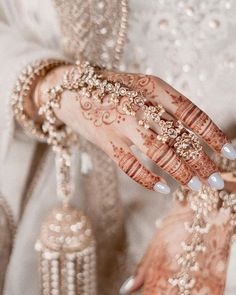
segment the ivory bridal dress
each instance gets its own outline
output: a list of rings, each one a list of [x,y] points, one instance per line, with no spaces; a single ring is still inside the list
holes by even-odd
[[[23,132],[14,121],[10,105],[11,91],[19,73],[25,65],[37,59],[52,58],[61,58],[72,61],[76,57],[84,57],[96,63],[126,71],[131,71],[157,75],[165,80],[189,97],[212,117],[217,124],[231,137],[235,136],[236,84],[236,3],[232,0],[211,0],[207,1],[181,0],[124,0],[120,1],[96,0],[40,0],[0,0],[0,193],[0,288],[3,295],[35,295],[40,294],[37,258],[34,247],[45,212],[49,210],[56,202],[53,156],[44,145]],[[77,194],[76,203],[86,211],[92,221],[98,246],[98,295],[116,295],[122,282],[133,271],[135,265],[142,255],[157,225],[171,204],[171,196],[164,197],[139,187],[116,169],[109,159],[93,145],[83,140],[81,150],[74,158],[74,174]],[[233,276],[236,257],[232,249],[225,294],[232,295],[236,293],[236,284]],[[17,228],[14,244],[12,239]]]

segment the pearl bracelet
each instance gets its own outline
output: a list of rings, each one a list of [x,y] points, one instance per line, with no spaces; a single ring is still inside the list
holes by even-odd
[[[42,128],[42,124],[36,122],[26,113],[24,105],[27,99],[29,99],[32,93],[34,86],[35,82],[40,78],[45,76],[49,71],[58,66],[66,64],[64,61],[60,60],[52,59],[36,61],[25,67],[19,76],[15,84],[12,94],[12,98],[11,102],[14,115],[19,124],[21,125],[27,134],[36,138],[41,141],[46,141],[47,135]]]

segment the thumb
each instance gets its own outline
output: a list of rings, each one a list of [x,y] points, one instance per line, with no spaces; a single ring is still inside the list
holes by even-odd
[[[121,295],[130,294],[138,290],[142,287],[144,283],[145,277],[149,264],[151,260],[152,248],[150,245],[148,249],[146,252],[146,253],[141,260],[136,269],[135,273],[124,282],[121,287],[120,290],[119,294]]]

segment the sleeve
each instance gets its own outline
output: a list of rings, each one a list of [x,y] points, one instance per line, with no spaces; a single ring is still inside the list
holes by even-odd
[[[65,59],[60,42],[60,33],[53,5],[50,0],[43,0],[39,1],[35,0],[30,1],[26,0],[0,0],[0,166],[3,162],[9,145],[14,133],[14,121],[10,105],[11,93],[14,85],[21,70],[28,64],[36,60],[55,58]]]

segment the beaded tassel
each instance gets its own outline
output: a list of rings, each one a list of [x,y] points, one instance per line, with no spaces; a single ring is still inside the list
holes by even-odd
[[[96,294],[96,273],[95,268],[96,264],[95,245],[94,239],[92,233],[91,226],[86,216],[78,210],[69,206],[61,206],[63,207],[54,208],[49,214],[42,226],[40,237],[36,244],[36,250],[40,252],[40,266],[42,289],[42,294],[45,295],[86,295],[92,295]]]

